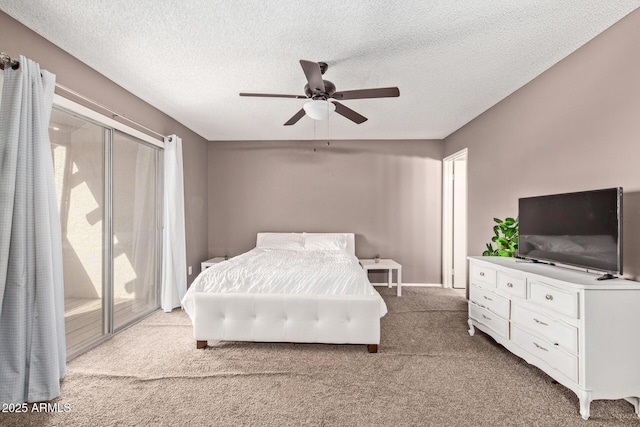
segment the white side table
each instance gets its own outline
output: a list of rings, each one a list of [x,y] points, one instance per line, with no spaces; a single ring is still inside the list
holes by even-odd
[[[201,271],[203,271],[207,268],[210,267],[215,264],[225,261],[225,257],[215,257],[208,260],[201,262]]]
[[[402,292],[401,290],[402,282],[402,265],[395,261],[391,259],[380,259],[377,264],[374,259],[360,259],[359,262],[363,269],[368,272],[370,270],[387,270],[388,274],[388,287],[391,288],[392,286],[392,271],[396,269],[397,285],[397,296],[401,296]]]

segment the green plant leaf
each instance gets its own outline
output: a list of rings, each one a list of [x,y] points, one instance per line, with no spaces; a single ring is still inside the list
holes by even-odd
[[[492,226],[494,235],[490,241],[497,244],[495,250],[492,243],[487,243],[486,248],[483,252],[483,256],[495,256],[514,257],[518,246],[519,236],[519,231],[518,218],[508,217],[503,220],[496,218],[492,218],[497,225]]]
[[[497,239],[498,243],[499,243],[505,246],[508,246],[510,241],[503,237],[500,237]]]

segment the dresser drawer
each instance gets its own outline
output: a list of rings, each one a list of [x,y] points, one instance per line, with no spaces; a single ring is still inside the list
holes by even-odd
[[[472,263],[470,267],[470,281],[484,287],[496,288],[496,270],[487,267]]]
[[[530,293],[529,297],[530,301],[534,302],[559,313],[567,315],[574,318],[578,318],[578,293],[569,289],[563,290],[546,284],[541,282],[533,281],[530,284]]]
[[[497,289],[498,289],[511,295],[524,299],[526,298],[526,282],[524,278],[517,277],[500,272],[498,274]]]
[[[509,339],[509,322],[505,319],[470,301],[469,306],[469,317],[486,326],[502,337]]]
[[[472,302],[493,312],[506,319],[509,319],[510,309],[510,302],[509,300],[490,291],[471,284],[469,291],[469,297]]]
[[[528,333],[512,324],[511,333],[511,340],[522,349],[535,356],[547,363],[551,368],[556,370],[563,374],[573,381],[578,383],[578,360],[577,356],[568,353],[564,351],[543,339]]]
[[[511,320],[513,324],[516,324],[537,333],[553,344],[561,347],[575,354],[578,354],[578,329],[551,317],[531,310],[521,305],[514,303],[511,308]]]

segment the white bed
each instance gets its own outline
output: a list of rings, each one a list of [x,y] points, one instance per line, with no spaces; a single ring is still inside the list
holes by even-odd
[[[208,268],[197,277],[182,300],[182,305],[192,320],[197,348],[205,348],[208,340],[217,341],[289,342],[303,343],[366,344],[370,352],[377,352],[380,339],[380,319],[388,312],[385,303],[369,282],[355,255],[355,242],[353,233],[258,233],[256,248],[246,253]]]

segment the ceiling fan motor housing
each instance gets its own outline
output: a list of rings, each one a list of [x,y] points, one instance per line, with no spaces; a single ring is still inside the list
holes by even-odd
[[[306,96],[313,99],[323,99],[325,100],[331,97],[336,91],[336,86],[331,82],[327,80],[323,80],[325,88],[325,92],[317,91],[312,91],[309,86],[309,84],[305,84],[304,89]]]

